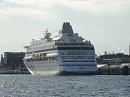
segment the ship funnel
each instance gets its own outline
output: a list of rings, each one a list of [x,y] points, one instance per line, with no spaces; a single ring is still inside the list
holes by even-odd
[[[72,27],[69,22],[64,22],[63,24],[61,33],[69,33],[67,34],[72,33],[73,33],[73,31]]]

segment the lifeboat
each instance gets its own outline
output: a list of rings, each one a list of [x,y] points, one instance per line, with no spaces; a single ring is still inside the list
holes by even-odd
[[[44,53],[41,53],[41,58],[47,57],[45,56],[48,54]]]
[[[44,59],[42,58],[46,57],[47,54],[45,53],[41,53],[39,54],[33,54],[32,57],[34,59]]]

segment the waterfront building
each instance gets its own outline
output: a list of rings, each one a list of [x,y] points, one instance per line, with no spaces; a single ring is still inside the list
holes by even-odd
[[[9,68],[13,70],[17,69],[19,67],[25,67],[24,62],[23,64],[23,59],[25,55],[25,52],[4,52],[4,55],[1,55],[1,68],[4,68],[9,69]]]
[[[110,64],[111,62],[111,64],[119,62],[122,63],[129,63],[130,62],[129,58],[130,60],[130,56],[128,55],[122,54],[124,53],[110,54],[105,54],[104,52],[104,55],[97,56],[96,60],[97,58],[97,61],[98,64]],[[109,62],[110,63],[108,63],[108,62]]]

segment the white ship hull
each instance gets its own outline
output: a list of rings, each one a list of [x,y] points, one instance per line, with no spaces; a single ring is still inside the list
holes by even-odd
[[[49,75],[56,74],[59,72],[59,68],[58,61],[54,60],[56,61],[44,62],[45,61],[36,62],[25,62],[26,66],[31,73],[31,74],[35,75],[34,74]]]
[[[75,64],[74,62],[75,65],[73,65],[69,66],[71,65],[65,66],[60,66],[60,63],[56,60],[52,61],[46,62],[43,61],[37,62],[25,62],[26,66],[31,73],[31,74],[35,75],[33,74],[47,75],[62,74],[84,74],[95,73],[97,70],[96,64],[94,62],[92,66],[90,65],[89,64],[91,63],[88,63],[88,65],[85,63],[79,63],[83,65],[79,65],[78,66],[79,62],[76,67],[76,62]]]
[[[32,74],[36,74],[47,75],[67,73],[70,74],[84,74],[93,73],[97,71],[97,66],[96,62],[94,46],[92,45],[90,41],[82,41],[85,40],[76,33],[73,33],[73,31],[71,25],[68,24],[70,23],[64,23],[63,26],[61,33],[58,37],[54,38],[55,39],[50,38],[50,33],[46,33],[46,37],[38,41],[33,41],[30,46],[27,46],[27,51],[23,60],[27,68],[31,73]]]

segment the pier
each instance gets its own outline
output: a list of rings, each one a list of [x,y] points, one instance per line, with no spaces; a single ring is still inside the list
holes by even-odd
[[[0,73],[1,74],[30,74],[30,72],[29,71],[25,71],[15,70],[7,70],[3,69],[3,71],[1,68]]]
[[[129,75],[130,73],[130,63],[125,63],[126,61],[125,62],[126,58],[125,59],[123,58],[114,58],[112,59],[103,59],[103,62],[106,64],[99,64],[97,65],[98,69],[98,73],[96,74],[100,74],[113,75]],[[127,62],[129,62],[129,58],[128,57]]]

